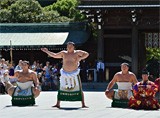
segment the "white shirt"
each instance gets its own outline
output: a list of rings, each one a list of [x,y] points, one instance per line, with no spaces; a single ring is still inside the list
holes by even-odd
[[[9,79],[8,77],[4,77],[4,76],[0,78],[1,84],[2,82],[4,86],[5,84],[5,82],[9,82],[10,84]]]
[[[5,71],[6,70],[2,69],[0,71],[0,77],[3,77],[3,75]]]
[[[21,67],[23,66],[17,65],[15,69],[15,71],[20,70],[24,69]]]
[[[3,69],[7,69],[9,67],[5,64],[1,65],[3,64],[0,64],[1,69],[3,66]]]
[[[104,72],[104,63],[102,62],[98,62],[97,65],[97,72],[99,69],[103,69]]]

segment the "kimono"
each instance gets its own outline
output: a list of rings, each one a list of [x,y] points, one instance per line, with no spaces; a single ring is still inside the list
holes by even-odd
[[[134,96],[131,97],[127,106],[127,107],[135,109],[144,109],[155,110],[159,109],[160,106],[159,105],[158,100],[155,99],[155,94],[158,90],[158,86],[156,85],[155,84],[155,83],[148,80],[147,82],[142,82],[144,81],[138,82],[138,83],[134,85],[133,90]],[[147,87],[148,84],[151,87]]]

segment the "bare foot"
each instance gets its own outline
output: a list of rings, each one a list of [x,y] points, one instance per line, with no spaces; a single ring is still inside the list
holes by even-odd
[[[87,106],[83,105],[82,108],[90,108]]]
[[[60,105],[56,105],[58,104],[55,105],[51,107],[55,107],[60,108]]]

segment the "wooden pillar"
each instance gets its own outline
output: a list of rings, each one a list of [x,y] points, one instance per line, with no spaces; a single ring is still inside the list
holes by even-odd
[[[35,56],[34,52],[35,53],[32,49],[30,57],[30,63],[31,65],[34,61],[34,54]]]
[[[139,67],[139,71],[138,76],[141,77],[141,73],[142,69],[146,67],[146,51],[145,42],[145,38],[144,33],[140,32],[142,33],[139,33],[139,52],[138,50],[139,54],[139,59],[138,60],[139,64],[138,62]]]
[[[135,22],[134,24],[133,22],[132,27],[132,70],[133,72],[137,77],[138,73],[138,30]]]
[[[102,58],[103,62],[104,60],[104,35],[103,26],[102,25],[98,25],[98,45],[97,54],[98,58],[97,56],[98,60],[100,58]]]

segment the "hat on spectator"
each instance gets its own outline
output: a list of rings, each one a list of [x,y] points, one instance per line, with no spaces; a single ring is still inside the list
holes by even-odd
[[[10,71],[6,70],[5,69],[4,74],[6,74]]]
[[[142,74],[149,74],[148,70],[145,68],[142,70]]]

